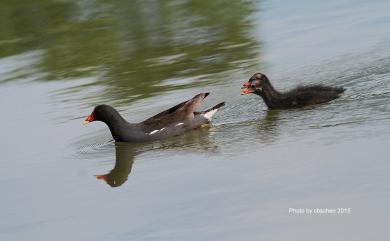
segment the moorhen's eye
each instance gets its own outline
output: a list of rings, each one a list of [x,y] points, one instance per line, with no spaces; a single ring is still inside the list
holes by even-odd
[[[259,80],[255,80],[251,82],[250,83],[250,87],[255,88],[259,86],[260,85],[260,81]]]

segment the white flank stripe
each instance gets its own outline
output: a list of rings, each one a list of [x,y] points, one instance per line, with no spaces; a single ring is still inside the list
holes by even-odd
[[[155,134],[155,133],[159,131],[160,130],[153,130],[153,131],[148,134],[150,135]]]
[[[179,126],[185,124],[181,122],[181,123],[176,124],[176,126]]]

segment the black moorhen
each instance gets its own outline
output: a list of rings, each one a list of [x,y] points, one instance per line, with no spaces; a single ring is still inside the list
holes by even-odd
[[[183,102],[148,119],[139,123],[129,123],[112,107],[108,105],[100,105],[95,107],[92,113],[88,116],[84,122],[84,124],[94,121],[101,121],[107,124],[115,141],[122,142],[141,142],[158,140],[169,137],[181,134],[189,130],[192,130],[200,127],[205,124],[208,124],[217,110],[225,104],[224,102],[204,111],[199,112],[195,112],[196,107],[198,107],[202,100],[207,97],[210,93],[202,93],[195,96],[191,99]]]
[[[268,108],[273,109],[283,109],[303,107],[304,106],[328,102],[339,97],[341,93],[343,93],[345,89],[342,87],[334,87],[319,85],[304,86],[298,87],[294,89],[287,92],[281,93],[274,89],[266,75],[260,73],[256,73],[248,80],[250,81],[244,83],[241,89],[241,95],[252,93],[256,94],[262,97]]]

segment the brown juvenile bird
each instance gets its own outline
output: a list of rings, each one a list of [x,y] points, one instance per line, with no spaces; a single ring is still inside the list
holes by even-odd
[[[343,93],[345,89],[342,87],[333,87],[320,85],[302,86],[298,87],[287,92],[280,92],[274,89],[267,76],[261,73],[256,73],[248,80],[250,81],[244,83],[241,89],[241,94],[243,95],[252,93],[261,96],[266,104],[270,109],[283,109],[303,107],[304,106],[328,102],[339,97],[341,93]]]

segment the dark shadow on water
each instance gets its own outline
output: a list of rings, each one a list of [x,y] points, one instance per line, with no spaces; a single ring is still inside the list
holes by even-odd
[[[209,139],[209,128],[203,128],[201,129],[192,131],[181,136],[175,137],[165,140],[157,142],[142,144],[137,144],[121,142],[115,142],[115,165],[113,169],[106,174],[99,175],[95,175],[96,179],[102,180],[111,187],[118,187],[122,185],[127,181],[132,169],[136,156],[141,154],[148,155],[148,153],[155,152],[161,150],[171,150],[180,151],[184,150],[187,152],[191,151],[196,152],[212,154],[218,151],[218,147]]]

